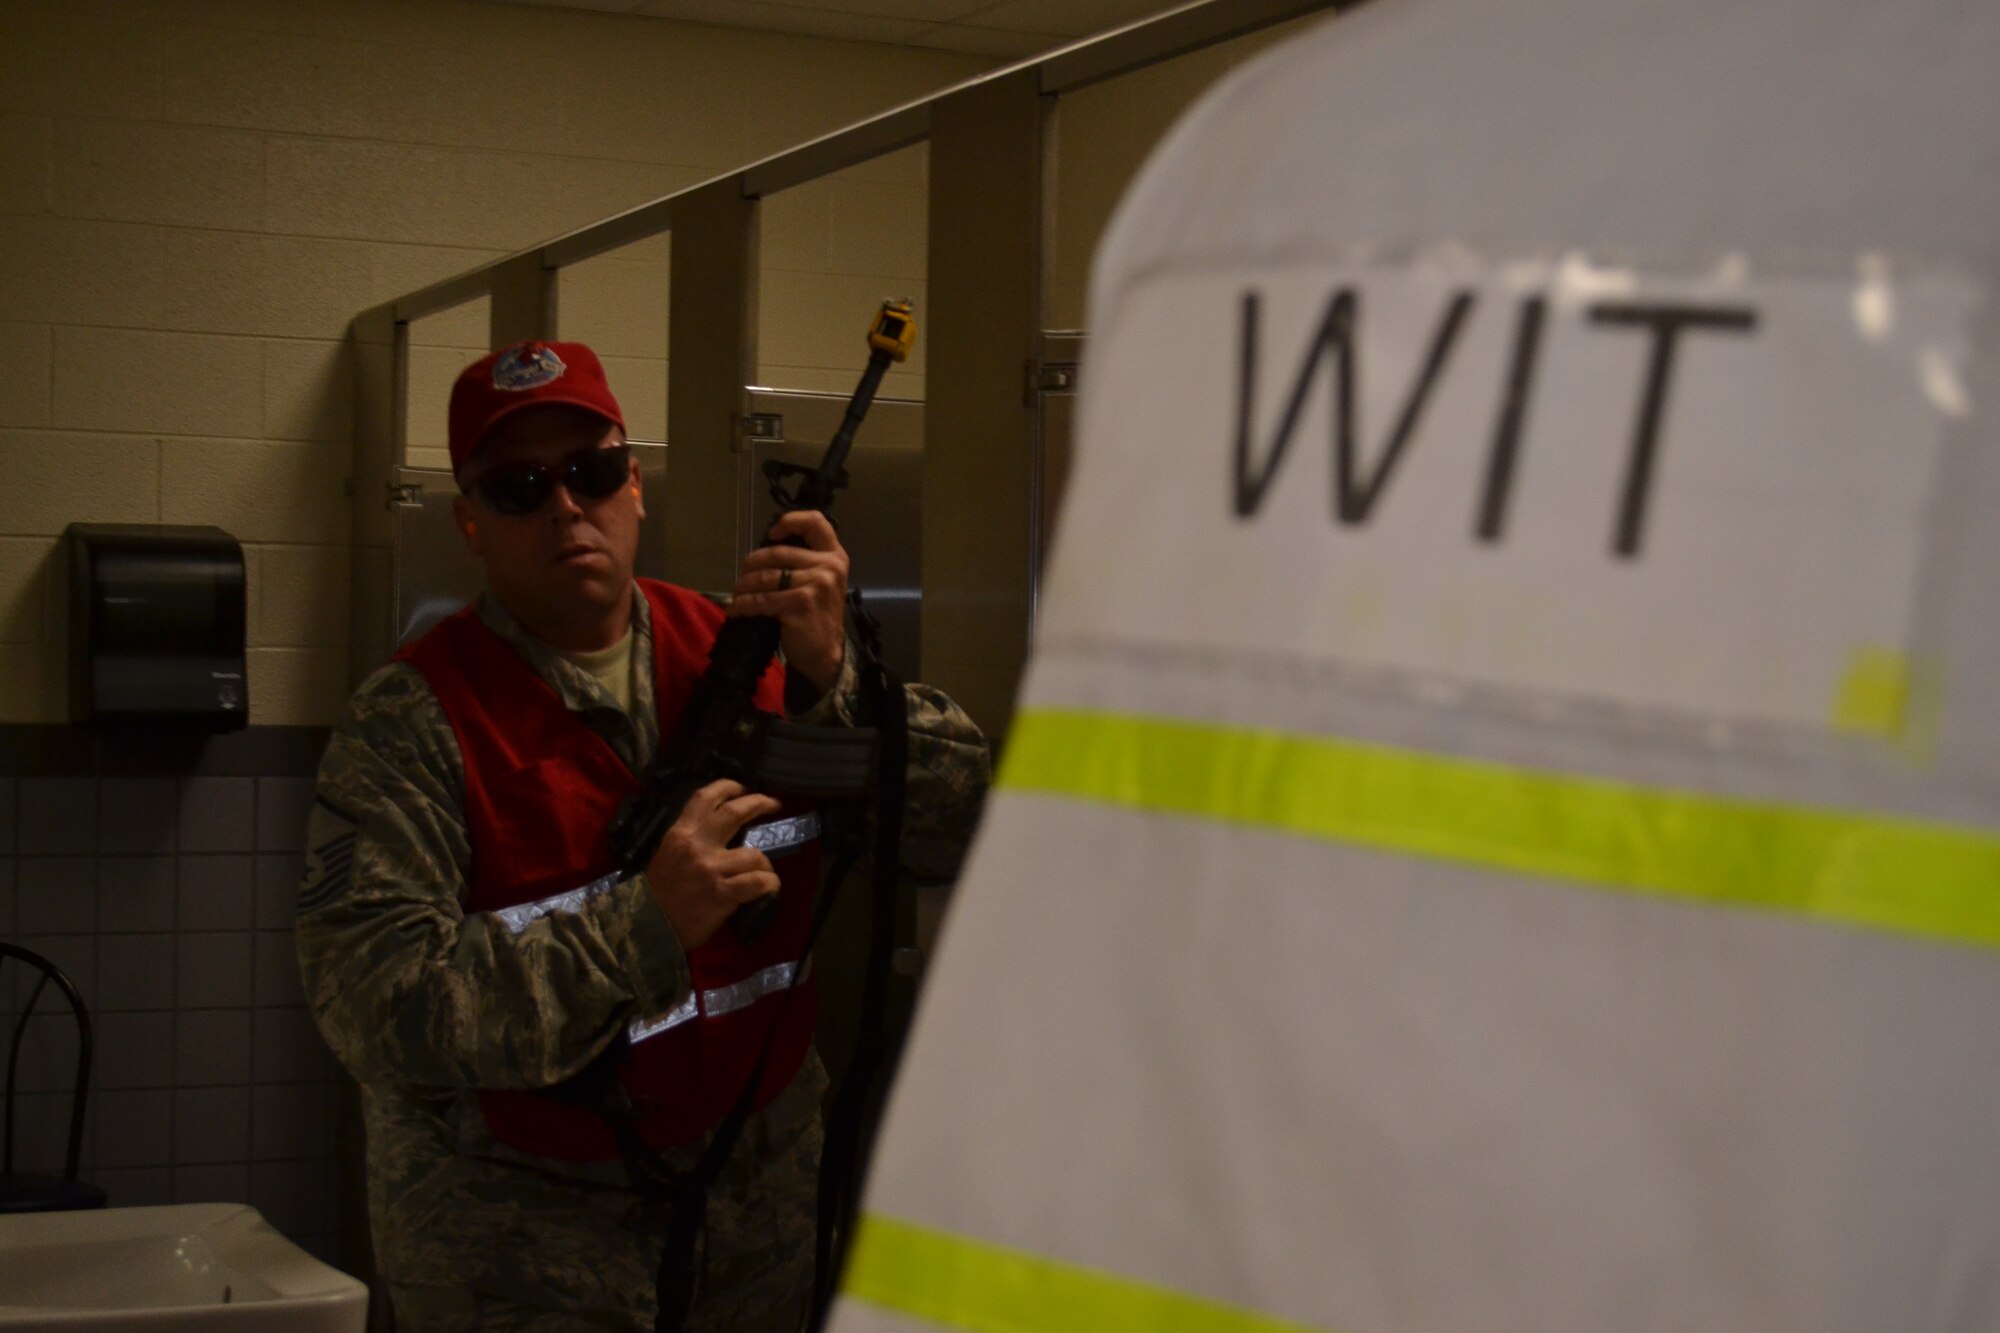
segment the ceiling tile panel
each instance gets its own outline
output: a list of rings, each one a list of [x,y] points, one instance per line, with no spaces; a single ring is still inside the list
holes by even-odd
[[[925,27],[920,20],[844,12],[830,8],[771,3],[760,0],[645,0],[634,13],[706,23],[843,39],[901,44],[909,40]]]
[[[1036,54],[1078,37],[1095,34],[1175,7],[1181,0],[495,0],[499,3],[634,14],[751,29],[904,45],[1006,59]]]
[[[1174,8],[1185,0],[1003,0],[978,14],[974,22],[984,28],[1059,34],[1075,37],[1090,35]]]
[[[547,8],[570,8],[589,11],[622,13],[633,11],[643,0],[493,0],[497,3]]]
[[[993,5],[994,0],[781,0],[787,6],[830,12],[914,20],[921,23],[937,23],[967,18]]]
[[[1010,60],[1027,57],[1066,43],[1072,39],[1061,35],[998,30],[961,24],[943,24],[925,31],[908,43],[913,46]]]

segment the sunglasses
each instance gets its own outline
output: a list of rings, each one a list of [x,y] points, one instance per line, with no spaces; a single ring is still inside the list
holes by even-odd
[[[630,474],[630,447],[622,444],[611,448],[587,448],[570,454],[554,464],[530,462],[498,466],[480,475],[468,488],[495,512],[509,517],[531,514],[547,501],[559,481],[573,497],[592,500],[606,499],[626,484]]]

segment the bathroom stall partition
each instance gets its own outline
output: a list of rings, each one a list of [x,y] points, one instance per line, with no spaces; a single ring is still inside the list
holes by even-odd
[[[763,396],[786,388],[757,384],[759,209],[764,198],[918,144],[929,144],[927,299],[917,313],[927,356],[922,403],[883,401],[874,412],[858,447],[887,451],[882,474],[915,477],[922,502],[884,501],[905,531],[862,534],[860,489],[840,500],[848,539],[899,552],[879,571],[857,559],[860,580],[918,646],[904,662],[959,701],[990,735],[1003,741],[1031,630],[1035,595],[1064,471],[1081,336],[1045,327],[1047,256],[1057,146],[1050,125],[1064,96],[1307,14],[1335,9],[1334,0],[1200,0],[965,82],[359,314],[351,326],[356,349],[355,566],[351,671],[357,682],[427,615],[471,590],[474,571],[442,533],[450,479],[438,469],[409,468],[412,324],[476,301],[487,304],[487,345],[563,336],[558,280],[565,269],[670,231],[664,447],[652,451],[643,570],[701,590],[727,589],[741,555],[757,542],[762,458],[776,447]],[[786,394],[783,447],[808,451],[831,431],[821,423],[839,395]],[[870,310],[854,310],[857,345]]]
[[[565,336],[560,281],[565,270],[670,232],[665,347],[665,440],[639,443],[646,484],[640,571],[707,592],[725,590],[772,515],[761,472],[764,460],[815,461],[838,423],[846,394],[758,383],[759,210],[768,197],[919,144],[928,144],[926,298],[917,311],[925,362],[921,402],[886,395],[873,409],[849,467],[855,481],[836,509],[864,597],[883,620],[891,665],[948,692],[1002,745],[1033,626],[1035,599],[1065,476],[1084,334],[1046,327],[1057,104],[1067,95],[1335,5],[1329,0],[1204,0],[987,74],[365,312],[356,318],[355,570],[352,674],[356,682],[406,639],[473,594],[479,574],[449,521],[451,478],[442,467],[411,466],[413,327],[426,319],[484,304],[486,346]],[[852,1052],[867,931],[865,894],[846,892],[821,941],[821,1050],[837,1079]],[[946,890],[905,894],[895,1022],[906,1023],[924,953],[936,933]],[[350,1138],[347,1188],[359,1192],[358,1145]],[[852,310],[858,364],[869,308]],[[365,1263],[366,1243],[347,1244],[342,1255]],[[428,414],[442,415],[442,399],[428,383]]]

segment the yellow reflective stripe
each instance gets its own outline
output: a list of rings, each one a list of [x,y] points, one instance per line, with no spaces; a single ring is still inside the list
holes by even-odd
[[[983,1333],[1103,1333],[1137,1328],[1152,1333],[1325,1333],[1307,1326],[1150,1284],[874,1214],[860,1217],[842,1279],[842,1295],[943,1327]]]
[[[1542,771],[1337,739],[1091,711],[1043,709],[1024,712],[1013,724],[1000,780],[1001,787],[1241,824],[1388,851],[1632,892],[1780,912],[1987,947],[2000,946],[2000,836],[1968,828],[1869,813],[1755,802]]]

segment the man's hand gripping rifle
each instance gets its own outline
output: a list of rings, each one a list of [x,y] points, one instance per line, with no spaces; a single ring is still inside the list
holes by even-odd
[[[726,620],[711,651],[709,662],[673,729],[643,777],[641,791],[620,810],[609,831],[610,847],[621,878],[641,872],[695,790],[710,782],[727,777],[753,789],[824,798],[856,798],[867,791],[875,754],[874,732],[859,728],[838,729],[794,724],[756,708],[752,697],[779,648],[779,624],[772,617],[745,617]],[[917,336],[909,301],[883,302],[868,333],[870,357],[840,425],[817,469],[767,460],[764,471],[781,513],[806,509],[827,511],[849,480],[843,464],[888,366],[904,361]],[[776,894],[738,908],[730,922],[742,938],[754,939],[768,926],[776,907]]]

